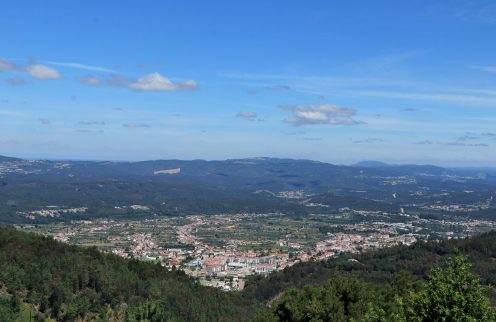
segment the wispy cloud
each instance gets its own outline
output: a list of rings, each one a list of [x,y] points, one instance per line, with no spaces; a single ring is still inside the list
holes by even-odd
[[[470,132],[466,132],[465,134],[456,138],[456,141],[463,141],[478,140],[479,138],[476,133]]]
[[[102,79],[98,77],[94,76],[84,76],[82,77],[77,77],[76,79],[82,83],[86,85],[93,86],[97,87],[98,86],[102,85],[104,83]]]
[[[78,123],[79,125],[92,126],[104,126],[105,124],[105,122],[103,121],[91,120],[87,120],[89,121],[81,121]]]
[[[112,75],[107,79],[106,80],[106,84],[113,87],[128,87],[132,82],[133,81],[123,76],[117,75]]]
[[[361,72],[376,72],[385,70],[395,68],[402,63],[415,57],[423,53],[423,51],[405,51],[407,52],[402,52],[386,54],[369,58],[364,60],[353,62],[351,65],[352,68]]]
[[[434,101],[443,102],[455,103],[460,104],[466,104],[488,106],[492,106],[496,105],[496,97],[486,96],[467,95],[453,94],[448,94],[422,93],[420,92],[414,93],[386,91],[353,91],[352,94],[361,96],[370,97],[393,98],[397,99],[416,100]]]
[[[357,140],[353,140],[352,143],[359,144],[370,144],[375,143],[384,142],[384,140],[379,138],[364,138],[366,139]]]
[[[15,139],[8,139],[4,140],[0,140],[0,144],[5,145],[15,145],[19,144],[19,141]]]
[[[307,133],[304,131],[294,131],[292,132],[286,133],[286,134],[291,136],[298,135],[303,135]]]
[[[422,140],[424,141],[420,141],[414,142],[414,144],[419,145],[430,145],[434,144],[434,142],[430,140]]]
[[[92,76],[78,77],[78,79],[81,83],[92,86],[99,86],[106,84],[113,87],[122,88],[126,88],[139,91],[170,91],[193,90],[199,86],[195,80],[188,80],[180,82],[174,82],[157,72],[149,74],[145,75],[137,79],[133,79],[120,75],[111,75],[107,78],[103,78],[96,76]]]
[[[465,2],[461,2],[465,5],[461,6],[456,6],[455,12],[451,12],[452,16],[458,19],[480,23],[485,24],[496,24],[496,5],[490,1],[487,2],[483,1],[469,1]],[[446,7],[441,7],[443,11],[445,15]]]
[[[76,132],[79,133],[83,134],[96,133],[102,134],[105,132],[102,130],[95,130],[95,131],[87,129],[76,129]]]
[[[236,117],[245,119],[250,121],[254,121],[258,116],[256,112],[250,111],[244,111],[236,114]]]
[[[10,61],[6,59],[0,59],[0,72],[6,71],[10,71],[13,70],[18,69],[18,66]]]
[[[26,68],[27,73],[34,77],[38,79],[45,80],[54,79],[58,79],[62,78],[62,74],[57,70],[51,67],[44,65],[38,64],[34,64],[32,65],[28,65]]]
[[[460,147],[488,147],[489,145],[485,143],[472,143],[466,142],[464,138],[460,137],[455,141],[447,141],[449,142],[438,141],[426,140],[422,141],[414,142],[414,144],[419,145],[435,145],[433,144],[445,146]],[[472,138],[467,139],[472,141]],[[461,140],[459,139],[462,138]]]
[[[295,92],[319,95],[328,95],[352,97],[361,96],[361,97],[388,98],[399,100],[436,102],[449,103],[460,105],[485,106],[496,106],[496,91],[493,89],[474,89],[474,88],[445,85],[435,83],[423,82],[401,79],[379,78],[366,76],[356,77],[322,76],[275,74],[226,73],[221,73],[220,76],[245,82],[249,82],[252,86],[254,81],[265,83],[268,81],[273,81],[288,83]]]
[[[127,123],[122,125],[124,126],[124,127],[133,129],[136,128],[147,128],[151,126],[147,124],[137,123]]]
[[[41,80],[56,79],[62,78],[62,74],[56,69],[46,65],[38,64],[33,62],[27,65],[21,65],[15,64],[9,60],[5,59],[0,59],[0,72],[11,71],[17,70],[26,72],[31,76]],[[22,85],[18,77],[17,80],[13,80],[17,78],[12,78],[12,82],[8,82],[12,85]]]
[[[472,67],[478,70],[490,73],[496,73],[496,66],[474,66]]]
[[[451,146],[472,147],[488,147],[489,145],[485,143],[468,143],[460,142],[456,141],[458,142],[439,142],[438,144],[442,145]]]
[[[24,79],[17,77],[13,77],[5,80],[5,82],[9,84],[9,85],[16,86],[21,86],[26,84],[26,81]]]
[[[0,71],[23,70],[33,77],[42,80],[59,79],[63,77],[62,73],[52,66],[72,68],[92,71],[109,73],[108,77],[103,77],[92,75],[76,77],[78,81],[86,85],[97,87],[105,84],[115,87],[121,87],[139,91],[170,91],[193,90],[197,89],[198,85],[197,81],[193,80],[177,81],[173,81],[157,72],[144,75],[136,79],[129,78],[121,75],[116,75],[117,71],[104,67],[96,66],[70,62],[64,62],[46,61],[41,64],[33,62],[24,67],[19,66],[6,59],[0,59]],[[17,80],[13,80],[8,82],[12,85],[21,85],[21,81]]]
[[[402,109],[401,110],[401,111],[406,112],[415,112],[419,110],[415,108],[404,108]]]
[[[116,71],[108,68],[97,66],[88,65],[84,64],[68,62],[61,62],[47,61],[43,63],[56,66],[64,67],[94,71],[104,72],[109,73],[117,73]]]
[[[322,138],[308,137],[304,137],[303,140],[308,141],[322,141]]]
[[[334,125],[355,125],[364,123],[356,120],[352,118],[357,112],[354,108],[345,108],[330,104],[323,104],[314,106],[288,105],[279,106],[282,110],[290,112],[293,115],[289,118],[284,119],[284,122],[297,126],[304,125],[315,125],[319,124]]]
[[[39,118],[38,121],[43,125],[50,125],[51,123],[52,122],[48,119],[44,118]]]
[[[275,85],[267,86],[266,88],[270,90],[288,91],[292,91],[293,90],[291,86],[283,84],[279,84]]]

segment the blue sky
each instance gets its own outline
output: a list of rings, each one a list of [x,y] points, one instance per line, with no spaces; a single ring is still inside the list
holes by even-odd
[[[159,159],[220,159],[260,156],[302,158],[344,164],[371,159],[395,163],[430,163],[444,165],[492,166],[496,157],[496,4],[492,1],[431,1],[424,1],[122,1],[12,1],[1,4],[0,29],[0,154],[31,158],[136,160]]]

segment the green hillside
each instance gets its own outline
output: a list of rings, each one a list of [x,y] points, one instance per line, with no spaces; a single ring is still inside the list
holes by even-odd
[[[66,245],[50,238],[24,233],[10,228],[0,228],[0,321],[250,321],[493,321],[489,297],[493,299],[496,270],[496,232],[487,233],[470,239],[415,244],[409,247],[396,247],[358,255],[344,255],[326,262],[314,262],[299,264],[265,278],[257,277],[250,281],[244,291],[239,293],[228,293],[199,285],[180,271],[168,271],[155,263],[124,259],[110,254],[103,254],[93,248]],[[468,256],[453,256],[457,252]]]
[[[144,316],[154,321],[170,320],[175,321],[244,321],[254,308],[253,302],[244,300],[240,296],[201,286],[181,272],[177,271],[170,272],[156,264],[134,260],[127,260],[113,255],[100,253],[94,248],[85,248],[66,245],[52,239],[24,233],[11,229],[0,228],[0,321],[12,321],[20,312],[19,308],[30,304],[33,315],[42,320],[48,316],[60,321],[91,320],[103,321],[114,320],[140,321]]]

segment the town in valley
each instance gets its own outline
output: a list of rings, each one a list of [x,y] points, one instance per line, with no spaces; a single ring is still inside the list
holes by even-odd
[[[96,247],[102,251],[111,253],[124,257],[156,262],[170,269],[180,269],[197,280],[202,284],[220,288],[227,291],[243,289],[246,279],[251,275],[265,275],[300,262],[325,260],[343,253],[355,253],[399,245],[409,245],[420,240],[437,240],[466,237],[496,228],[496,222],[488,220],[473,220],[465,218],[445,217],[434,219],[422,218],[417,215],[404,213],[389,213],[378,211],[363,211],[344,208],[335,214],[313,214],[300,218],[279,213],[257,214],[237,214],[170,216],[149,216],[144,219],[129,219],[125,220],[103,219],[66,221],[43,224],[22,224],[17,227],[23,230],[51,236],[62,242]],[[60,213],[77,213],[85,209],[57,209],[53,207],[31,213],[26,216],[55,216]],[[132,205],[128,207],[135,211],[147,211],[148,207],[141,205]]]

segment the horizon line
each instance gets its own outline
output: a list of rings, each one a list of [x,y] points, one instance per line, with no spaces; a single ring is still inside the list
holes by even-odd
[[[382,163],[384,167],[391,166],[432,166],[444,168],[483,168],[496,169],[496,166],[484,165],[445,165],[428,162],[421,162],[417,163],[408,161],[404,162],[394,163],[371,159],[365,159],[347,164],[343,163],[333,163],[333,162],[317,160],[301,158],[281,157],[270,157],[264,156],[235,158],[215,159],[208,159],[198,158],[186,159],[172,158],[168,159],[162,158],[157,158],[134,160],[115,159],[67,158],[26,157],[19,157],[0,154],[0,157],[2,157],[32,161],[50,161],[54,162],[56,161],[79,162],[104,162],[127,163],[152,162],[155,161],[176,161],[191,162],[195,161],[214,162],[218,162],[240,160],[269,159],[276,160],[285,160],[300,161],[315,162],[338,166],[355,166],[360,163],[370,162],[377,163]],[[449,162],[461,162],[456,160],[450,160]],[[363,167],[368,168],[368,165]]]

